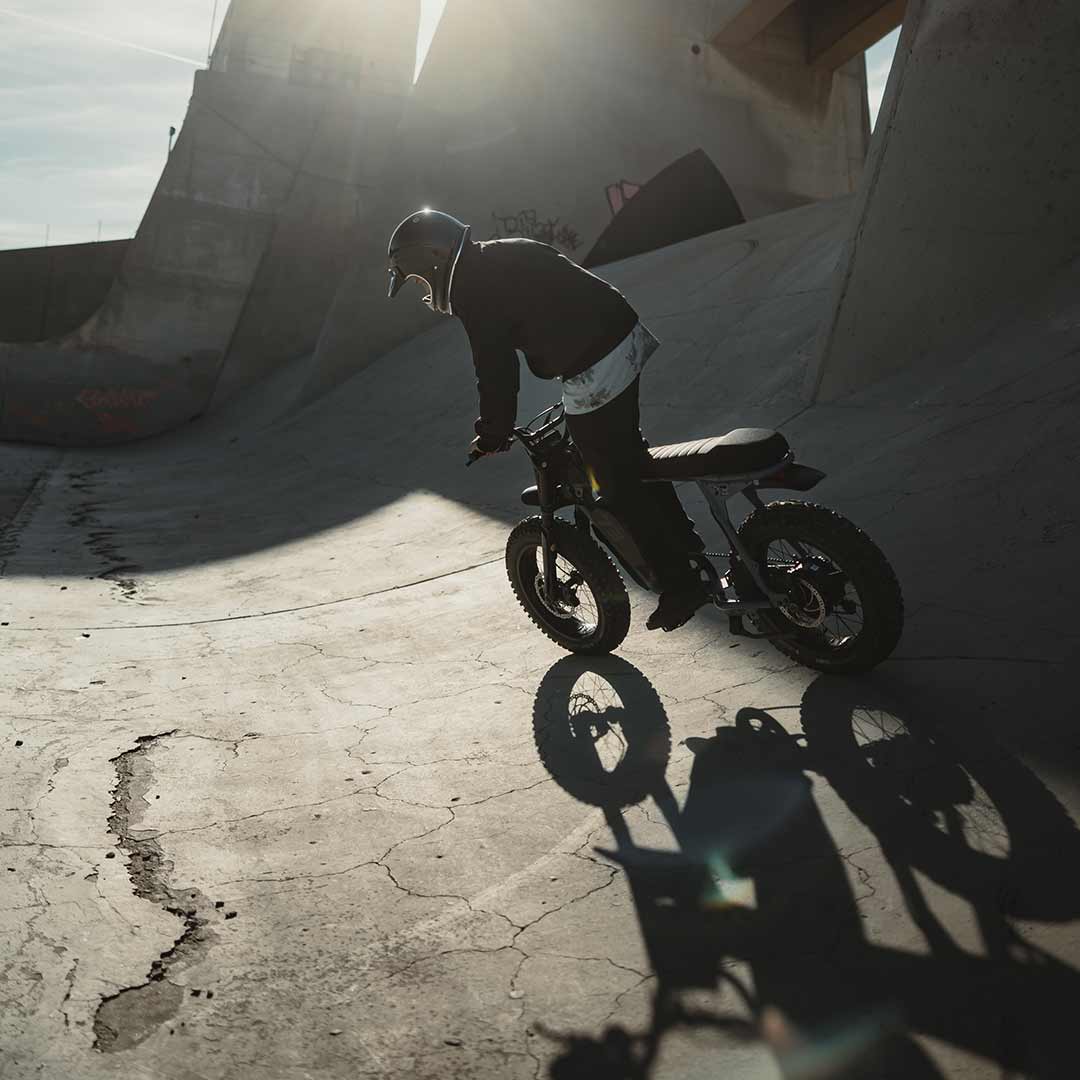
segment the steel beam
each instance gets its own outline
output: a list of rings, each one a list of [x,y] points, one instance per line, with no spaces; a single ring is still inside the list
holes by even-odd
[[[902,23],[908,0],[833,0],[832,3],[811,5],[807,29],[808,59],[813,66],[829,70],[836,70],[866,50]]]
[[[760,34],[765,28],[795,2],[795,0],[729,0],[719,5],[716,14],[714,44],[732,46],[745,45]]]

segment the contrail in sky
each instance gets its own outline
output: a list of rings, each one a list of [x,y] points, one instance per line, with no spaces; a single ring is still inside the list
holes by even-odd
[[[109,44],[130,49],[187,64],[200,68],[204,66],[204,61],[197,60],[144,46],[131,42],[85,30],[4,8],[0,8],[0,15],[23,20],[47,28],[81,36]]]

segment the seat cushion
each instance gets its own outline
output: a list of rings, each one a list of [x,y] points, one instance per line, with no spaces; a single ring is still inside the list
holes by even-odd
[[[649,450],[651,462],[645,469],[645,478],[656,480],[680,480],[719,477],[735,477],[758,472],[782,463],[789,451],[789,444],[782,434],[774,430],[750,428],[734,430],[725,435],[683,443],[654,447]]]

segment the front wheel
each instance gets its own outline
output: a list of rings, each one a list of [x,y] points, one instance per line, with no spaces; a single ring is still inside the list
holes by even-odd
[[[630,626],[630,604],[625,585],[611,561],[590,536],[566,521],[555,520],[553,534],[557,552],[556,565],[557,580],[554,600],[545,595],[543,571],[543,537],[540,517],[532,517],[521,522],[512,530],[506,548],[507,573],[515,595],[532,621],[555,643],[572,652],[584,654],[601,654],[613,651],[625,638]]]
[[[769,586],[788,598],[779,608],[755,613],[754,620],[780,652],[811,668],[826,672],[851,673],[869,670],[887,658],[897,646],[903,629],[904,609],[900,585],[887,559],[866,533],[835,512],[819,505],[797,502],[775,502],[752,513],[739,529],[739,535],[750,556],[763,571]],[[735,566],[734,583],[740,596],[752,595],[757,591],[745,567]]]

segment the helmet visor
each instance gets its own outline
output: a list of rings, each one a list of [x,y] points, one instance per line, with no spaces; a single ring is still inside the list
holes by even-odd
[[[388,291],[388,298],[394,299],[407,280],[404,274],[395,266],[388,269],[389,278]]]

